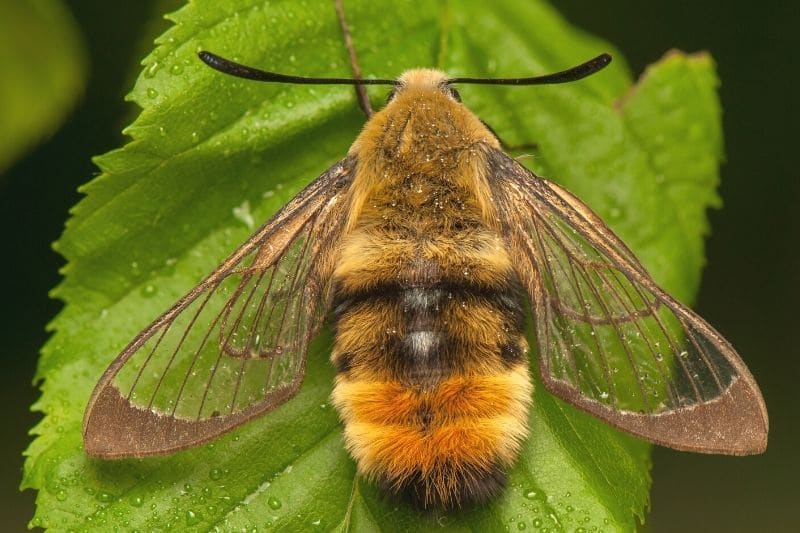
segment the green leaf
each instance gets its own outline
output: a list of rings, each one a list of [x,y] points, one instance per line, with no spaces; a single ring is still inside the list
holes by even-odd
[[[622,102],[625,123],[632,135],[647,153],[649,165],[655,174],[655,182],[666,196],[665,201],[671,212],[661,219],[666,225],[661,230],[669,232],[673,247],[684,250],[683,261],[677,261],[676,257],[653,250],[652,257],[645,256],[645,242],[636,248],[646,258],[653,273],[658,273],[663,284],[682,300],[690,302],[699,287],[701,270],[704,263],[704,237],[709,231],[706,215],[707,206],[720,207],[721,203],[716,191],[719,180],[718,168],[723,155],[723,142],[721,128],[721,112],[716,92],[712,89],[717,85],[712,58],[705,53],[688,56],[672,51],[656,67],[648,70],[639,84]]]
[[[86,58],[79,32],[66,6],[60,0],[37,0],[24,2],[0,2],[0,101],[3,111],[0,115],[0,174],[35,143],[56,129],[84,87],[86,70]]]
[[[84,407],[101,372],[132,337],[215,266],[252,231],[251,221],[263,221],[306,183],[343,155],[363,124],[351,88],[259,84],[226,77],[201,65],[194,54],[202,48],[268,69],[315,76],[348,75],[348,62],[331,2],[195,1],[170,17],[176,24],[158,40],[131,95],[143,112],[126,131],[133,139],[123,148],[96,159],[103,173],[83,188],[86,196],[75,208],[57,248],[68,260],[64,281],[53,293],[68,305],[51,325],[54,334],[43,350],[39,370],[43,393],[34,408],[46,414],[27,453],[25,485],[39,490],[36,524],[64,529],[251,529],[364,531],[525,529],[630,531],[645,517],[649,487],[649,447],[570,407],[538,387],[530,419],[531,434],[504,495],[488,507],[451,513],[422,513],[385,500],[373,486],[355,476],[355,466],[343,448],[340,422],[328,403],[334,373],[327,359],[331,338],[323,334],[310,351],[306,378],[299,395],[273,412],[208,445],[161,458],[119,461],[88,460],[82,452],[80,426]],[[534,142],[539,146],[532,167],[578,193],[624,237],[663,285],[683,299],[694,295],[701,263],[706,206],[713,202],[721,140],[713,67],[707,56],[689,57],[675,53],[652,68],[634,91],[619,53],[608,70],[579,83],[535,88],[463,87],[463,100],[511,144]],[[546,3],[518,0],[461,3],[362,0],[345,2],[363,71],[384,78],[415,66],[438,66],[455,75],[524,75],[556,71],[613,48],[571,27]]]

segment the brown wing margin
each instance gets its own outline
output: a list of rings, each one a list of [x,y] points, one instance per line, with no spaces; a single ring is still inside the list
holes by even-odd
[[[297,393],[303,378],[307,346],[322,325],[327,304],[327,282],[331,266],[329,258],[343,228],[349,188],[356,162],[352,155],[327,170],[292,199],[201,282],[132,340],[102,375],[86,408],[83,426],[84,444],[87,455],[104,458],[140,457],[167,453],[204,443],[283,403]]]
[[[547,389],[571,404],[594,415],[617,428],[661,445],[687,451],[741,455],[760,453],[766,449],[768,426],[767,410],[755,380],[731,345],[701,318],[658,287],[632,253],[601,219],[576,197],[560,187],[538,177],[501,152],[487,148],[488,174],[510,253],[532,301],[542,380]]]

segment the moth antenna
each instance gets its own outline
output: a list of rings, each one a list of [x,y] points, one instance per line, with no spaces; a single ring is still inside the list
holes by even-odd
[[[398,80],[382,79],[361,79],[357,63],[351,63],[357,78],[323,78],[296,76],[266,71],[238,63],[207,51],[201,51],[197,54],[203,62],[216,70],[236,77],[258,81],[300,84],[327,85],[351,85],[355,86],[370,85],[399,85]],[[449,79],[448,83],[498,85],[538,85],[566,83],[579,80],[597,72],[607,66],[613,60],[609,54],[604,53],[584,63],[563,71],[542,76],[519,78],[478,78],[462,77]],[[366,113],[371,116],[369,105],[363,102],[359,92],[359,104]],[[354,55],[351,55],[351,61],[355,61]]]
[[[207,51],[199,51],[198,56],[205,64],[214,69],[229,75],[241,78],[259,81],[296,84],[327,85],[397,85],[397,80],[381,79],[322,78],[297,76],[266,71],[238,63]]]
[[[475,78],[467,77],[453,78],[447,81],[451,83],[470,84],[503,85],[538,85],[566,83],[582,79],[599,71],[606,67],[612,60],[611,54],[603,53],[592,59],[581,64],[566,70],[551,74],[533,77],[517,78]]]

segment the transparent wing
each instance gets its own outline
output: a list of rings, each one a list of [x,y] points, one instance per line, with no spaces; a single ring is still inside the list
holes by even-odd
[[[282,403],[296,393],[302,380],[308,343],[323,322],[329,253],[342,231],[344,200],[354,161],[350,158],[334,166],[308,186],[187,295],[138,335],[110,366],[97,385],[86,411],[84,422],[84,442],[88,454],[101,457],[135,457],[169,452],[204,442]]]
[[[701,318],[672,298],[656,285],[633,254],[585,204],[561,187],[537,177],[500,152],[489,154],[495,195],[505,212],[510,251],[532,301],[543,383],[556,395],[630,433],[673,448],[712,453],[744,454],[761,452],[765,449],[768,424],[764,402],[753,378],[731,345]]]

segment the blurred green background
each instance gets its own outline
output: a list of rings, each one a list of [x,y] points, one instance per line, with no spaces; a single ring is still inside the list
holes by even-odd
[[[800,442],[795,395],[800,379],[800,351],[791,337],[800,297],[800,173],[795,162],[796,127],[800,120],[797,100],[800,76],[795,54],[799,44],[800,7],[791,2],[705,2],[612,0],[603,3],[560,0],[553,3],[573,23],[618,45],[636,74],[672,47],[687,51],[710,50],[719,67],[727,159],[722,171],[723,210],[709,213],[713,232],[707,244],[708,262],[696,308],[738,348],[761,385],[771,416],[770,448],[765,455],[745,459],[687,454],[656,448],[654,454],[652,511],[647,528],[651,531],[800,531],[800,461],[796,457]],[[0,531],[22,531],[33,512],[34,493],[18,493],[23,451],[30,441],[27,431],[39,418],[28,411],[38,392],[31,386],[38,350],[47,336],[43,326],[59,311],[60,303],[48,300],[47,291],[58,283],[62,261],[49,244],[59,236],[69,209],[79,198],[76,188],[97,173],[89,158],[121,145],[125,141],[120,132],[136,111],[122,100],[133,81],[135,63],[151,46],[141,35],[156,35],[169,25],[156,16],[167,2],[108,2],[97,0],[74,0],[67,3],[85,40],[89,65],[84,93],[59,130],[23,155],[0,176],[0,232],[4,261],[0,262],[5,282],[0,336],[3,340],[0,391],[6,429],[0,445]],[[0,0],[0,11],[26,3],[22,0]]]

